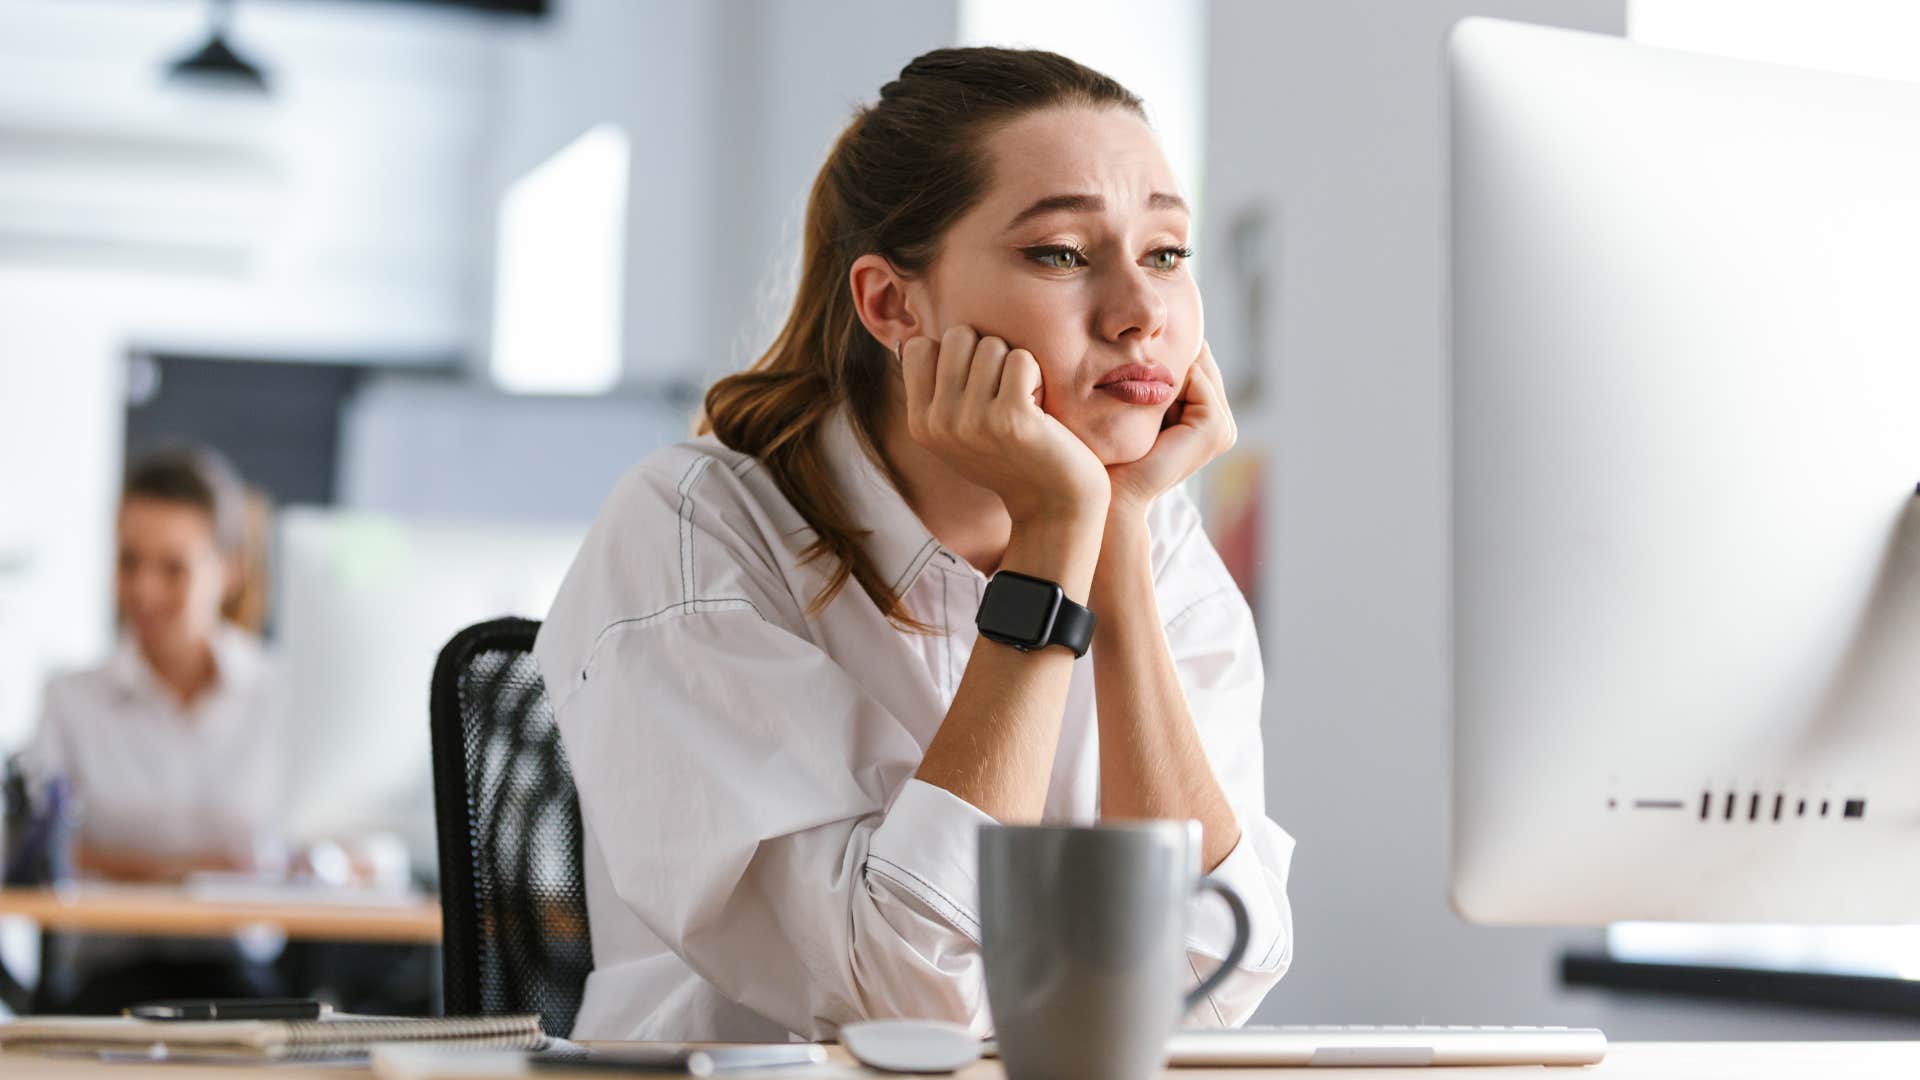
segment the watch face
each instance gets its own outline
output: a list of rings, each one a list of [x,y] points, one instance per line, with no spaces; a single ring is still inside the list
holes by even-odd
[[[994,638],[1038,647],[1045,644],[1059,607],[1061,592],[1054,584],[1003,571],[991,579],[976,622],[983,632]]]

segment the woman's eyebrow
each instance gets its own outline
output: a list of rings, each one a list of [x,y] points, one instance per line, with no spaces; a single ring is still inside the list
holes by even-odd
[[[1059,194],[1041,198],[1016,215],[1005,227],[1008,231],[1031,219],[1052,212],[1100,212],[1106,208],[1105,197],[1095,194]],[[1148,198],[1145,205],[1148,210],[1170,209],[1189,212],[1186,202],[1176,194],[1154,192]]]

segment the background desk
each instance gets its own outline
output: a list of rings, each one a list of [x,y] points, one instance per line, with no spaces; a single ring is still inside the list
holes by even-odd
[[[1909,1080],[1920,1075],[1920,1043],[1832,1043],[1616,1043],[1601,1066],[1547,1070],[1524,1067],[1465,1069],[1248,1069],[1170,1070],[1167,1075],[1175,1080],[1271,1080],[1329,1075],[1336,1080],[1383,1080],[1387,1078],[1442,1080],[1772,1080],[1779,1078]],[[0,1055],[0,1070],[11,1080],[180,1080],[209,1072],[205,1067],[106,1064],[68,1059]],[[341,1080],[372,1075],[362,1068],[278,1066],[222,1066],[216,1071],[220,1080]],[[845,1068],[781,1070],[793,1080],[832,1077],[871,1077],[883,1074]],[[960,1080],[1005,1080],[998,1062],[983,1062],[958,1074]],[[601,1080],[609,1074],[542,1073],[535,1077],[556,1080],[572,1075]],[[835,1047],[836,1062],[851,1060]]]
[[[85,932],[154,936],[228,936],[252,926],[276,927],[290,939],[381,943],[438,944],[441,936],[441,910],[437,901],[427,899],[330,901],[319,895],[310,898],[208,899],[187,889],[130,887],[83,888],[70,894],[49,889],[0,889],[0,915],[30,918],[46,931]]]

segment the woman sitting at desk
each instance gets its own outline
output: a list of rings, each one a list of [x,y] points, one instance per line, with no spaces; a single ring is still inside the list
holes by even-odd
[[[140,882],[176,882],[197,871],[273,871],[285,862],[279,842],[281,781],[279,685],[257,638],[224,619],[223,606],[235,591],[245,527],[244,491],[230,467],[208,450],[181,450],[156,454],[132,466],[118,512],[116,590],[121,631],[116,649],[106,664],[50,680],[38,729],[22,756],[27,774],[42,791],[61,777],[78,804],[80,824],[72,852],[74,869],[83,876]],[[187,992],[192,970],[232,974],[234,950],[225,942],[133,942],[89,938],[78,941],[75,959],[95,988],[127,1000],[144,993],[131,971],[159,974],[164,992]],[[214,986],[247,993],[268,987],[243,971],[242,977],[217,979]],[[84,993],[67,1007],[106,1010],[125,1004]],[[117,963],[127,969],[111,977],[101,972]]]
[[[798,294],[774,346],[749,371],[719,381],[706,398],[707,436],[658,452],[618,484],[564,583],[535,648],[577,781],[595,964],[575,1028],[576,1036],[731,1041],[831,1036],[845,1022],[892,1015],[987,1025],[975,875],[977,830],[983,823],[1092,823],[1103,818],[1196,818],[1204,827],[1204,866],[1245,898],[1253,916],[1247,958],[1190,1022],[1242,1023],[1280,977],[1292,954],[1286,887],[1292,839],[1264,814],[1260,706],[1263,673],[1250,613],[1179,485],[1235,440],[1218,369],[1203,341],[1200,295],[1185,263],[1190,213],[1137,98],[1116,82],[1054,53],[998,49],[940,49],[917,58],[857,113],[813,183]],[[1086,608],[1097,618],[1091,631],[1010,646],[1035,598]],[[1223,910],[1197,908],[1187,945],[1197,973],[1225,956],[1233,931]],[[1087,631],[1083,612],[1055,627]]]

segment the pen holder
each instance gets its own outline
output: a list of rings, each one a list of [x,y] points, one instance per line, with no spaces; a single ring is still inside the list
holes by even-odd
[[[63,882],[71,878],[74,825],[67,781],[58,777],[47,783],[42,798],[36,800],[18,758],[8,758],[0,798],[4,800],[4,824],[0,826],[0,884],[11,886],[46,886]]]

